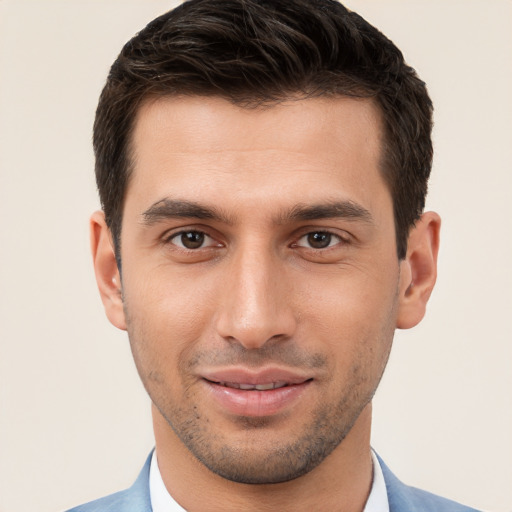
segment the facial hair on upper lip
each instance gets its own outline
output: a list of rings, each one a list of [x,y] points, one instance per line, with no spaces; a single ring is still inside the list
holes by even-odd
[[[321,370],[327,368],[327,356],[318,353],[308,354],[298,348],[296,344],[283,344],[275,343],[262,346],[261,348],[249,350],[239,344],[232,344],[229,348],[219,349],[213,349],[198,352],[188,361],[181,367],[187,369],[187,371],[194,371],[198,368],[216,368],[232,366],[241,366],[249,368],[262,368],[269,365],[283,366],[292,370]]]

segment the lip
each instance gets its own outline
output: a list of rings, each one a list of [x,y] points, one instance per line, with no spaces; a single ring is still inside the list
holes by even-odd
[[[245,417],[260,417],[271,416],[282,412],[293,405],[309,387],[313,380],[311,376],[284,369],[272,368],[256,371],[238,368],[228,368],[219,370],[202,372],[201,376],[212,398],[223,411],[233,415]],[[260,386],[264,389],[243,389],[249,386]]]

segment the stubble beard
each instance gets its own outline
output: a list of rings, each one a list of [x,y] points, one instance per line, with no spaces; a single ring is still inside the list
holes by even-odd
[[[157,406],[160,412],[174,432],[190,452],[205,466],[215,474],[233,482],[245,484],[273,484],[291,481],[310,472],[328,457],[336,447],[340,445],[350,431],[361,412],[371,399],[370,395],[355,411],[351,410],[348,415],[346,400],[342,400],[335,409],[327,406],[316,412],[314,417],[303,430],[303,434],[291,442],[275,446],[263,453],[229,445],[211,430],[206,429],[199,415],[194,416],[181,409],[175,409],[169,414]],[[240,427],[249,430],[271,428],[272,420],[244,418],[239,421]]]
[[[154,373],[150,376],[137,365],[147,391],[160,413],[177,436],[194,457],[215,474],[234,482],[246,484],[272,484],[286,482],[300,477],[316,468],[323,461],[343,442],[362,411],[371,400],[382,375],[370,383],[367,367],[359,366],[352,369],[353,380],[350,385],[340,391],[338,403],[321,403],[311,415],[311,419],[302,425],[301,432],[289,441],[280,439],[280,443],[262,450],[250,442],[242,445],[233,444],[231,439],[215,429],[194,402],[190,389],[185,384],[181,388],[186,390],[182,403],[193,404],[185,409],[172,400],[169,394],[163,392],[160,386],[152,387],[159,379]],[[241,417],[236,421],[238,430],[245,432],[250,440],[252,432],[257,439],[272,429],[274,418],[255,418]],[[382,371],[386,365],[384,360]]]
[[[338,402],[321,403],[311,415],[311,419],[302,425],[302,433],[289,442],[282,442],[264,451],[235,445],[221,432],[215,430],[194,401],[193,394],[184,376],[203,354],[196,355],[193,361],[180,361],[181,387],[184,391],[181,403],[192,404],[185,408],[171,398],[162,375],[157,372],[158,365],[149,358],[144,338],[129,320],[131,315],[126,314],[130,342],[138,372],[151,399],[172,430],[194,457],[215,474],[233,482],[245,484],[274,484],[294,480],[313,470],[329,456],[344,440],[364,409],[372,399],[387,363],[393,339],[394,327],[390,325],[382,327],[380,342],[386,347],[380,358],[378,370],[373,367],[378,361],[365,359],[364,354],[351,369],[351,375],[346,375],[350,382],[340,389]],[[231,362],[245,363],[249,366],[257,366],[266,361],[281,361],[299,367],[300,354],[278,345],[250,353],[238,345],[239,356],[226,356]],[[249,433],[272,428],[273,418],[254,418],[240,417],[237,426]],[[310,366],[316,367],[327,364],[327,357],[318,354],[306,356]],[[204,358],[210,358],[211,352]]]

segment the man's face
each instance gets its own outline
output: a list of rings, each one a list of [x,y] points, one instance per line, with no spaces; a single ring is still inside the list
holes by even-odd
[[[381,131],[378,111],[370,101],[344,98],[291,101],[264,109],[242,109],[218,98],[163,98],[142,105],[133,135],[134,169],[126,194],[121,241],[122,283],[125,321],[138,371],[167,428],[206,466],[224,478],[250,483],[289,481],[313,469],[340,444],[371,399],[387,361],[397,317],[401,267],[396,254],[392,199],[379,171]]]

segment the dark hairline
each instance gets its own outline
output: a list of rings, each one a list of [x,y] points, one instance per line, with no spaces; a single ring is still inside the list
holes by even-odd
[[[336,97],[374,98],[383,121],[380,164],[380,170],[392,196],[398,259],[405,257],[409,232],[423,211],[432,161],[432,105],[425,86],[411,67],[406,64],[400,51],[390,40],[358,15],[333,0],[240,0],[190,0],[154,20],[126,44],[112,67],[98,105],[94,131],[97,183],[108,226],[119,242],[128,175],[133,173],[133,148],[130,147],[137,114],[142,102],[152,97],[177,96],[217,96],[246,108],[271,107],[289,98]],[[243,26],[232,23],[236,16],[247,23]]]

